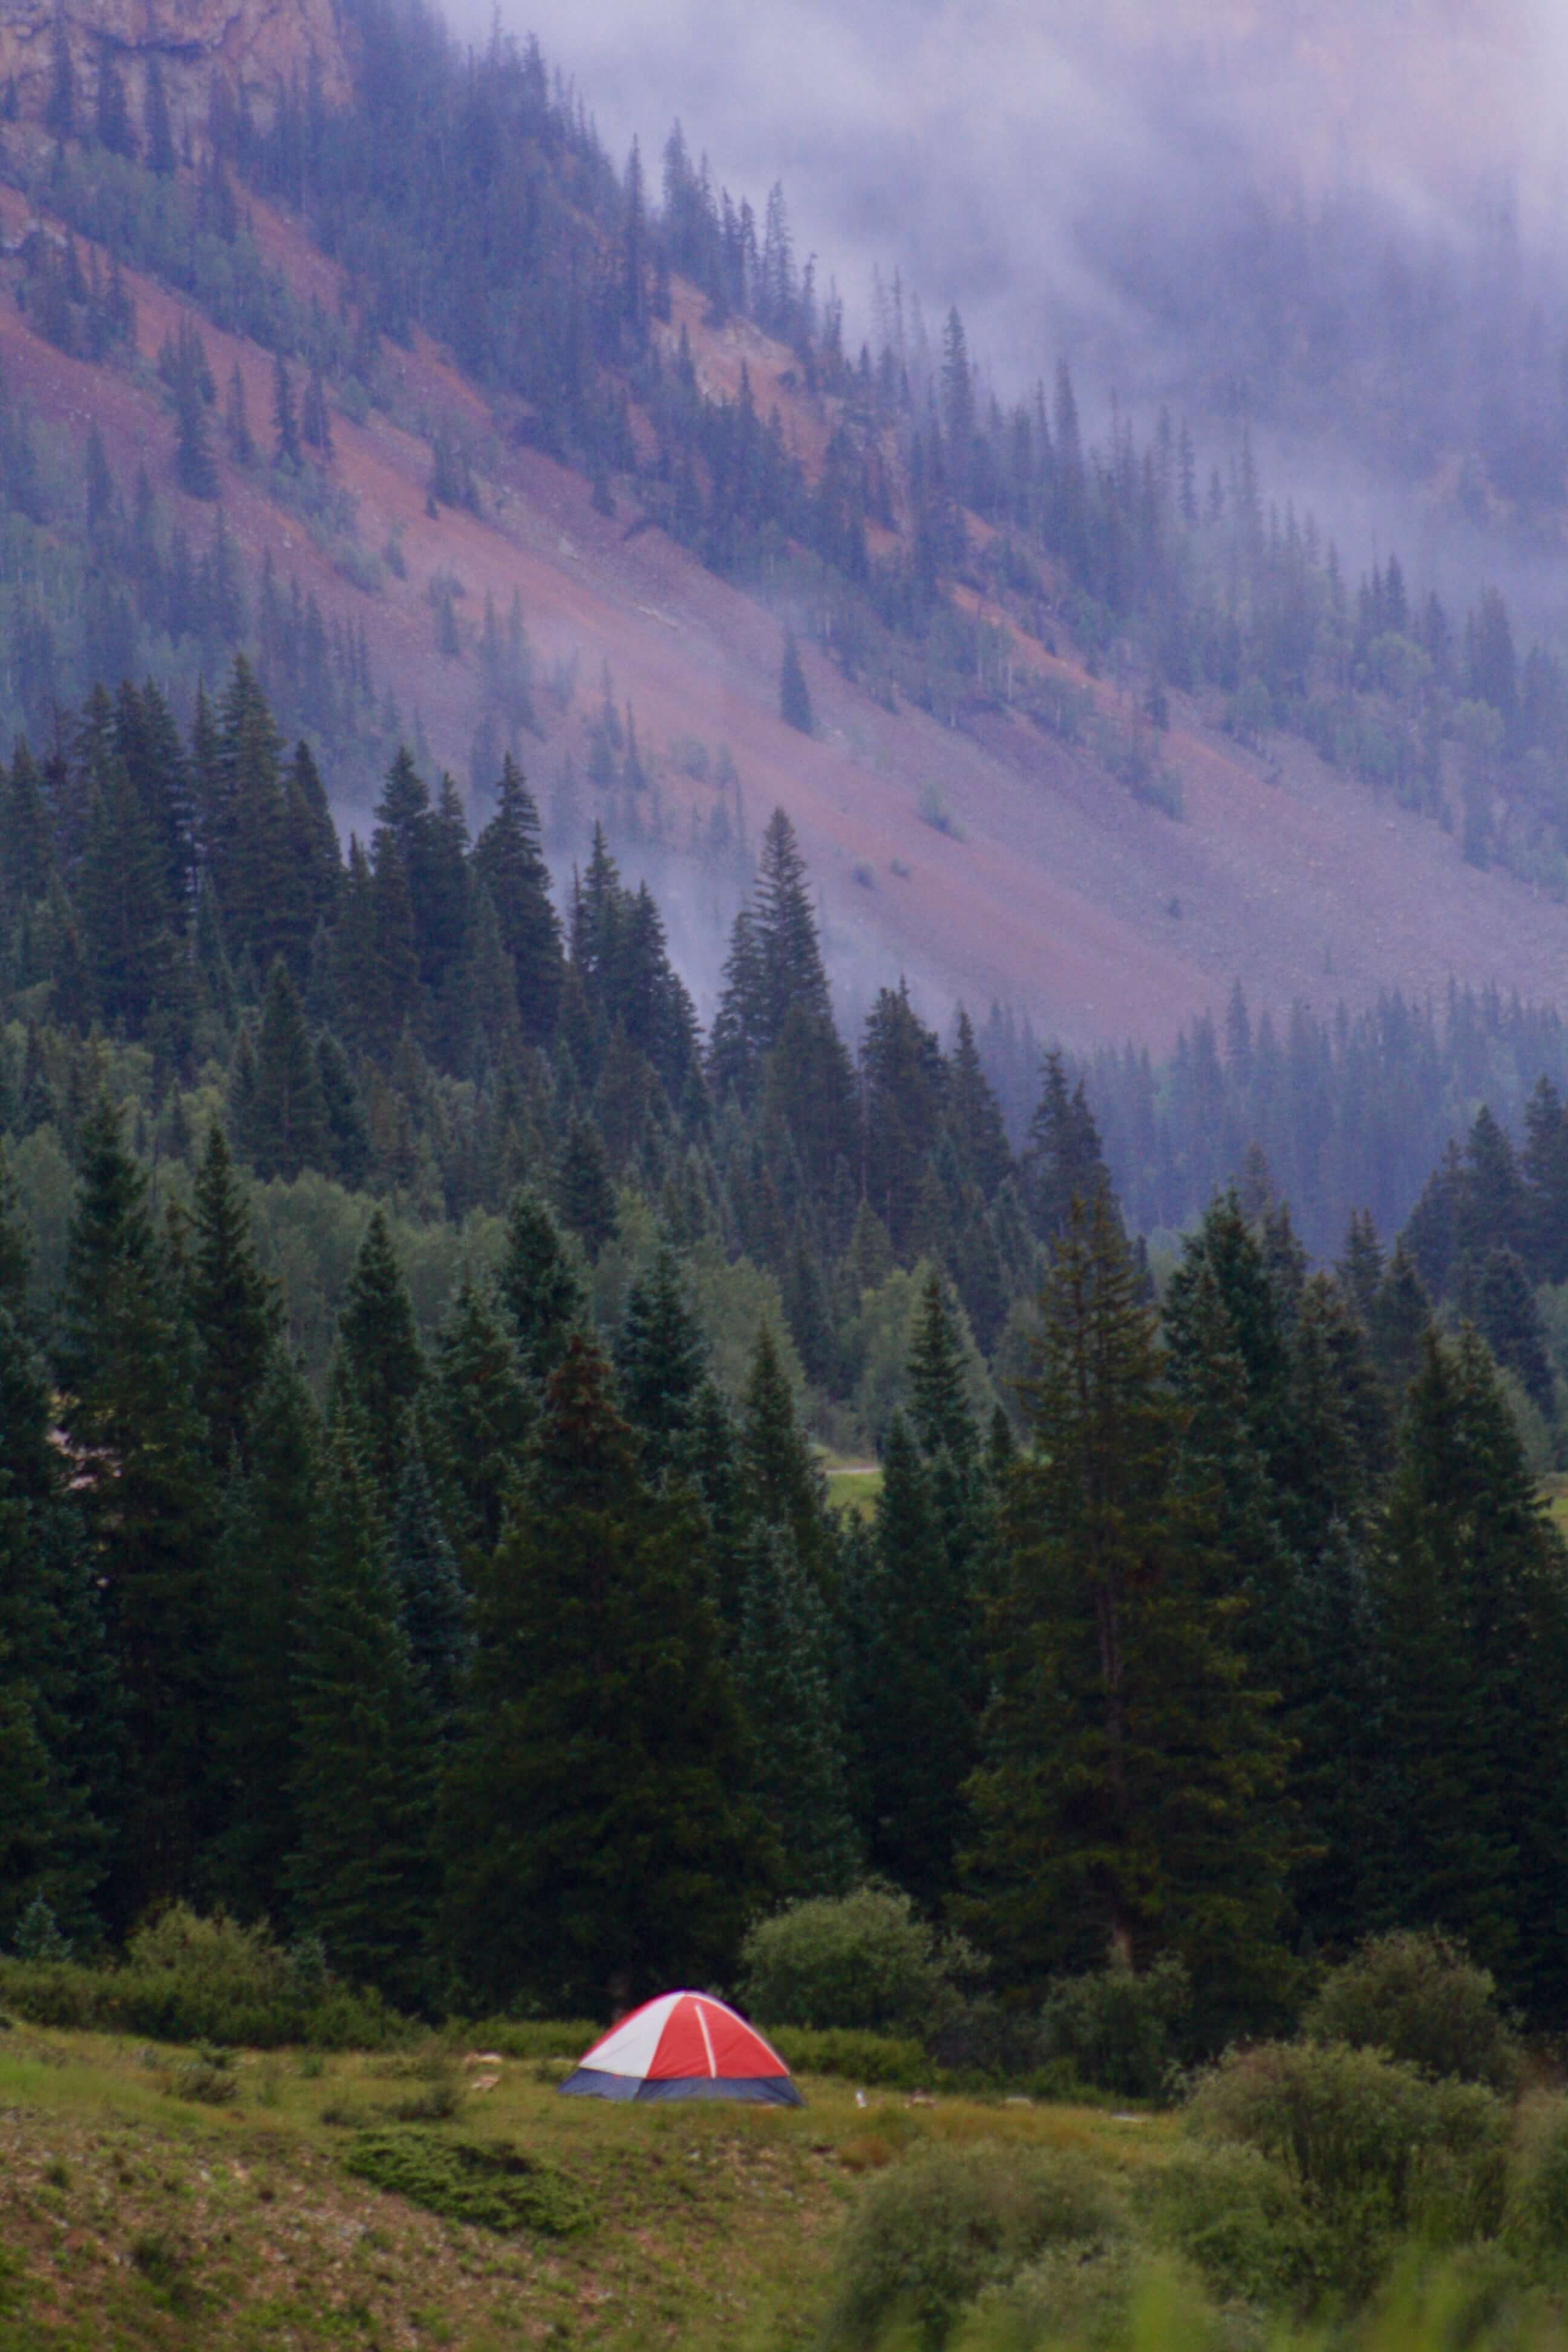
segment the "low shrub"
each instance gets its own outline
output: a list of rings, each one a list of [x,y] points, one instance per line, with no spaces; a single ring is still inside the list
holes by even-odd
[[[473,2144],[384,2130],[363,2132],[342,2157],[345,2168],[358,2178],[447,2218],[504,2233],[522,2229],[555,2238],[573,2234],[589,2226],[591,2211],[574,2185],[556,2169],[505,2143]]]
[[[606,2023],[578,2019],[519,2021],[492,2017],[472,2021],[451,2020],[444,2030],[447,2042],[465,2051],[490,2051],[509,2059],[522,2060],[569,2058],[574,2063],[607,2031]]]
[[[1051,2248],[1003,2284],[983,2289],[952,2339],[953,2352],[1057,2352],[1068,2346],[1075,2352],[1125,2352],[1137,2273],[1131,2246],[1118,2242],[1096,2251],[1070,2245]],[[1163,2334],[1136,2337],[1136,2343],[1167,2346],[1190,2340]]]
[[[953,1974],[976,1969],[975,1958],[959,1944],[941,1944],[932,1927],[917,1915],[909,1895],[889,1888],[868,1885],[846,1896],[804,1899],[752,1927],[742,1945],[742,2004],[763,2025],[837,2029],[930,2037],[948,2020],[955,2000]]]
[[[1503,2234],[1510,2247],[1536,2262],[1552,2264],[1568,2255],[1568,2099],[1557,2095],[1531,2101],[1521,2116],[1510,2168]]]
[[[176,2068],[169,2078],[169,2088],[174,2095],[182,2099],[211,2105],[231,2105],[237,2098],[238,2085],[237,2076],[225,2065],[216,2064],[206,2060],[198,2060]]]
[[[1080,2262],[1091,2259],[1121,2237],[1124,2221],[1103,2183],[1072,2158],[1022,2154],[1015,2148],[984,2147],[972,2151],[932,2148],[879,2176],[867,2191],[839,2242],[826,2340],[858,2349],[899,2326],[925,2352],[941,2352],[966,2308],[987,2287],[1002,2287],[1054,2248],[1070,2248]]]
[[[205,1917],[175,1905],[134,1933],[121,1966],[0,1959],[0,2002],[31,2023],[65,2030],[99,2030],[139,2035],[162,2042],[205,2042],[258,2048],[304,2042],[324,2049],[382,2048],[405,2039],[410,2028],[377,1994],[336,1982],[317,1968],[318,1948],[286,1952],[262,1927],[246,1927],[222,1915]]]
[[[1301,2030],[1310,2040],[1379,2049],[1430,2073],[1510,2092],[1518,2085],[1521,2053],[1498,2004],[1495,1982],[1489,1971],[1471,1961],[1462,1946],[1436,1932],[1397,1932],[1367,1940],[1347,1962],[1331,1972],[1305,2014]]]
[[[1460,2245],[1496,2231],[1502,2215],[1507,2182],[1508,2109],[1484,2086],[1431,2078],[1412,2064],[1342,2044],[1275,2043],[1228,2053],[1200,2084],[1189,2106],[1190,2121],[1200,2137],[1247,2144],[1281,2167],[1300,2192],[1317,2235],[1317,2258],[1324,2281],[1351,2293],[1364,2292],[1383,2269],[1395,2240],[1411,2233],[1432,2245]]]
[[[1158,2245],[1194,2264],[1211,2292],[1223,2300],[1261,2305],[1304,2300],[1316,2284],[1320,2264],[1314,2231],[1299,2187],[1285,2170],[1254,2147],[1226,2142],[1194,2143],[1175,2152],[1154,2185],[1150,2218],[1151,2231]]]
[[[1041,2052],[1047,2060],[1067,2060],[1083,2083],[1128,2097],[1154,2099],[1164,2091],[1175,2062],[1179,2028],[1192,2003],[1191,1983],[1181,1959],[1166,1956],[1141,1973],[1124,1964],[1054,1982],[1043,2006],[1040,2023]]]
[[[869,2086],[913,2090],[930,2084],[936,2072],[921,2042],[845,2029],[816,2030],[804,2027],[768,2028],[769,2037],[792,2072],[841,2078]]]

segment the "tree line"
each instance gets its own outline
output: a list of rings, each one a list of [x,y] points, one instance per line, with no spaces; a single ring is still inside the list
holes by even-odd
[[[175,1896],[269,1919],[400,2002],[597,2002],[679,1974],[722,1979],[747,1920],[781,1898],[883,1875],[967,1929],[1016,1991],[1105,1958],[1180,1955],[1213,1993],[1215,2033],[1277,2013],[1300,1957],[1400,1921],[1448,1927],[1543,2021],[1562,2012],[1550,1926],[1563,1895],[1564,1551],[1537,1503],[1513,1393],[1529,1377],[1494,1299],[1555,1269],[1565,1147],[1560,1099],[1538,1095],[1522,1161],[1480,1120],[1392,1251],[1358,1218],[1335,1269],[1316,1271],[1257,1156],[1186,1233],[1160,1297],[1115,1196],[1084,1083],[1047,1055],[1029,1139],[1016,1155],[968,1023],[946,1051],[898,988],[881,991],[853,1055],[837,1031],[805,867],[786,818],[773,817],[704,1037],[648,893],[623,884],[601,840],[558,919],[526,782],[510,769],[474,843],[455,790],[394,761],[370,842],[341,855],[310,756],[285,750],[244,664],[184,736],[145,689],[95,697],[44,761],[19,749],[0,792],[5,960],[0,1115],[10,1167],[0,1228],[0,1935],[35,1937],[44,1912],[84,1951]],[[811,1431],[834,1416],[879,1442],[882,1481],[869,1517],[835,1507]],[[417,1238],[462,1216],[467,1259],[431,1314],[410,1289]],[[332,1271],[335,1203],[360,1204],[346,1267]],[[303,1364],[289,1329],[310,1309],[325,1343]]]

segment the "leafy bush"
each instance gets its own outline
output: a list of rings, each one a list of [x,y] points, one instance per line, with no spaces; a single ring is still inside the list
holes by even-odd
[[[975,1965],[973,1956],[957,1944],[940,1945],[932,1928],[917,1916],[909,1896],[890,1889],[868,1885],[846,1896],[805,1899],[752,1928],[742,1948],[742,2002],[765,2025],[931,2035],[945,2020],[954,2000],[950,1972]]]
[[[1271,2162],[1257,2148],[1233,2143],[1194,2143],[1178,2151],[1161,2173],[1154,2193],[1150,2226],[1158,2243],[1193,2263],[1213,2293],[1224,2299],[1259,2304],[1295,2299],[1314,2281],[1318,2267],[1314,2231],[1299,2188],[1281,2166]]]
[[[1433,2074],[1511,2091],[1517,2084],[1521,2053],[1498,2006],[1495,1983],[1489,1972],[1470,1960],[1461,1946],[1436,1933],[1395,1932],[1368,1940],[1348,1962],[1331,1972],[1305,2015],[1302,2031],[1310,2040],[1380,2049]]]
[[[771,2040],[792,2072],[827,2075],[880,2088],[915,2089],[931,2084],[934,2067],[920,2042],[847,2029],[816,2030],[802,2027],[768,2028]]]
[[[1047,1996],[1041,2014],[1041,2048],[1047,2060],[1067,2060],[1083,2082],[1124,2096],[1155,2098],[1164,2088],[1175,2058],[1177,2028],[1192,2004],[1191,1984],[1184,1963],[1177,1958],[1166,1956],[1141,1973],[1122,1964],[1075,1978],[1058,1979]]]
[[[965,2308],[985,2287],[1004,2284],[1053,2248],[1072,2248],[1082,2261],[1110,2246],[1122,2231],[1121,2216],[1102,2183],[1073,2158],[984,2147],[973,2151],[931,2148],[880,2177],[866,2194],[839,2242],[827,2336],[828,2343],[858,2347],[878,2341],[885,2330],[901,2325],[915,2343],[934,2352],[946,2344]]]
[[[1298,2189],[1317,2233],[1319,2265],[1325,2281],[1353,2293],[1371,2286],[1398,2237],[1413,2233],[1430,2244],[1457,2245],[1495,2232],[1501,2217],[1507,2180],[1508,2109],[1485,2087],[1430,2078],[1410,2064],[1342,2044],[1275,2043],[1228,2053],[1200,2084],[1188,2110],[1193,2126],[1204,2137],[1244,2143],[1281,2166]]]
[[[99,2030],[133,2033],[154,2041],[263,2047],[306,2042],[325,2048],[384,2047],[405,2037],[406,2025],[374,1992],[362,1992],[321,1976],[309,1946],[297,1956],[279,1947],[264,1926],[247,1928],[222,1915],[203,1918],[184,1906],[174,1906],[134,1933],[121,1967],[0,1959],[0,2000],[32,2023],[70,2030]]]
[[[588,2226],[591,2212],[574,2186],[561,2172],[504,2143],[473,2144],[384,2130],[363,2133],[342,2158],[346,2168],[357,2177],[445,2217],[504,2233],[524,2228],[547,2236],[564,2237]]]
[[[1554,2095],[1531,2102],[1523,2113],[1510,2171],[1504,2229],[1505,2241],[1515,2250],[1538,2261],[1560,2261],[1568,2251],[1568,2098]]]
[[[1052,2247],[1005,2283],[982,2290],[954,2338],[954,2352],[1033,2352],[1033,2347],[1072,2347],[1072,2352],[1125,2352],[1136,2276],[1132,2247],[1121,2241],[1091,2252],[1074,2245]],[[1140,2334],[1134,2340],[1138,2345],[1188,2343],[1191,2337]]]

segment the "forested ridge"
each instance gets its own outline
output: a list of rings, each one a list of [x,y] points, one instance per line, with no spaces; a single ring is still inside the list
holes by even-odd
[[[474,842],[448,779],[433,793],[405,751],[387,770],[373,836],[341,855],[309,749],[286,747],[244,662],[183,733],[154,688],[96,693],[41,759],[19,746],[0,796],[5,964],[0,1112],[7,1164],[0,1245],[1,1937],[89,1951],[170,1898],[262,1916],[402,2005],[586,2003],[675,1977],[723,1980],[747,1922],[783,1898],[884,1876],[967,1933],[1013,1992],[1122,1953],[1187,1961],[1214,2034],[1279,2013],[1300,1958],[1399,1922],[1455,1930],[1542,2021],[1563,2012],[1552,1923],[1568,1886],[1563,1781],[1568,1555],[1538,1505],[1530,1447],[1552,1446],[1552,1284],[1563,1280],[1568,1131],[1550,1082],[1532,1094],[1523,1150],[1483,1110],[1390,1252],[1358,1215],[1333,1269],[1314,1270],[1258,1150],[1152,1270],[1118,1205],[1086,1083],[1051,1053],[1017,1153],[966,1016],[946,1049],[899,986],[880,991],[853,1054],[836,1026],[807,878],[787,818],[772,819],[705,1035],[647,888],[626,886],[601,838],[557,911],[527,782],[509,762]],[[869,1517],[834,1507],[812,1433],[878,1444],[883,1477]],[[1517,1010],[1458,1006],[1436,1060],[1552,1034]]]
[[[1189,693],[1249,749],[1284,728],[1372,787],[1457,832],[1465,856],[1560,893],[1568,876],[1555,775],[1568,745],[1568,687],[1556,652],[1523,642],[1497,586],[1454,612],[1389,555],[1355,581],[1310,519],[1263,480],[1244,421],[1219,444],[1175,416],[1085,425],[1068,366],[1047,365],[1029,397],[1003,401],[973,355],[957,310],[931,332],[898,280],[878,288],[869,335],[851,344],[842,297],[797,258],[782,189],[762,209],[718,186],[678,126],[654,169],[607,157],[582,102],[530,44],[460,53],[436,20],[358,0],[351,14],[362,62],[354,105],[334,113],[300,85],[264,131],[218,89],[201,157],[182,159],[160,127],[60,86],[47,142],[8,134],[4,168],[66,233],[29,235],[6,269],[37,331],[94,364],[135,373],[134,315],[119,272],[136,268],[192,301],[195,318],[158,356],[168,441],[123,481],[97,447],[68,449],[15,401],[0,441],[8,551],[7,719],[43,732],[55,698],[80,698],[96,678],[152,671],[187,710],[197,676],[244,646],[279,709],[362,794],[406,721],[371,671],[361,632],[284,582],[238,579],[214,504],[236,477],[265,488],[366,597],[402,557],[363,541],[334,448],[332,419],[385,413],[428,440],[430,508],[489,510],[497,451],[532,445],[590,476],[596,507],[634,532],[656,523],[713,570],[756,593],[884,704],[908,701],[973,731],[1011,719],[1079,748],[1113,784],[1179,816],[1182,784],[1164,751],[1173,692]],[[550,722],[521,671],[498,684],[496,628],[456,613],[457,580],[431,581],[431,649],[482,674],[472,785]],[[253,193],[289,206],[344,274],[336,311],[303,298],[263,255],[246,206]],[[410,406],[398,362],[416,327],[438,338],[489,404],[488,426]],[[789,351],[787,419],[758,393],[743,358],[733,385],[696,345],[739,317]],[[243,382],[218,383],[203,347],[201,315],[273,355],[268,413],[247,414]],[[1125,716],[1109,715],[1049,665],[1057,652],[1131,690]],[[1347,225],[1324,218],[1325,252]]]

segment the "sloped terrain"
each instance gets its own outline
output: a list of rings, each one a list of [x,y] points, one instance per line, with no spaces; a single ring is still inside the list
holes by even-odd
[[[669,748],[682,738],[731,749],[752,839],[775,803],[794,817],[824,899],[829,941],[844,975],[907,973],[938,1013],[952,997],[1010,1003],[1073,1043],[1136,1035],[1158,1046],[1240,976],[1255,1003],[1367,1002],[1382,988],[1440,991],[1451,976],[1549,998],[1562,982],[1568,914],[1510,877],[1467,867],[1452,839],[1323,767],[1299,744],[1259,757],[1216,730],[1197,703],[1177,696],[1159,754],[1182,782],[1183,820],[1138,799],[1092,755],[999,705],[945,725],[915,709],[889,709],[805,646],[818,731],[809,740],[777,718],[780,621],[761,604],[719,579],[631,510],[596,512],[584,479],[493,425],[488,405],[423,336],[393,356],[402,425],[374,410],[363,425],[333,414],[334,478],[355,500],[357,546],[369,558],[396,541],[405,576],[384,566],[374,593],[355,585],[271,493],[266,463],[242,472],[219,453],[225,514],[252,575],[266,556],[367,637],[374,673],[464,780],[480,703],[475,649],[487,593],[502,614],[517,593],[542,678],[563,664],[570,699],[536,696],[542,740],[531,763],[542,800],[568,751],[580,767],[606,665],[618,705],[632,705],[668,836],[712,814],[716,787],[686,775]],[[41,339],[16,302],[0,303],[0,362],[10,383],[82,439],[95,421],[122,480],[146,461],[159,493],[204,537],[213,514],[173,485],[173,425],[151,362],[189,305],[131,273],[141,362],[107,367],[68,357]],[[670,338],[685,324],[700,382],[728,389],[745,361],[762,415],[773,404],[809,469],[826,433],[826,405],[798,388],[791,353],[741,320],[713,331],[690,289],[678,286]],[[257,239],[301,299],[334,310],[348,299],[338,271],[284,215],[252,201]],[[269,443],[270,354],[198,319],[217,384],[238,364],[258,442]],[[1087,677],[1063,629],[1056,656],[1020,635],[1015,656],[1079,689],[1125,729],[1138,727],[1134,694]],[[433,433],[467,436],[479,467],[477,510],[427,502]],[[452,585],[459,652],[438,650],[431,580]],[[0,190],[0,224],[11,250],[36,222],[23,196]],[[341,821],[363,824],[365,808],[339,805]]]

